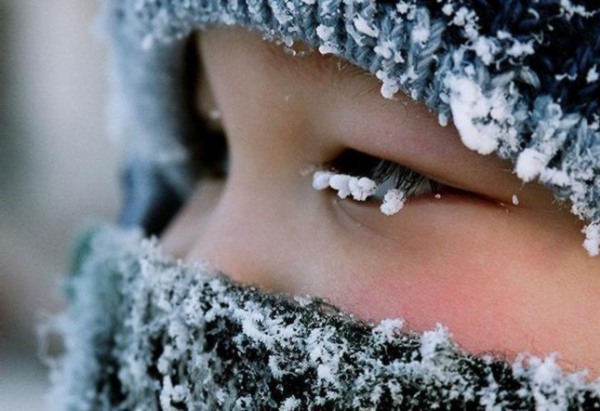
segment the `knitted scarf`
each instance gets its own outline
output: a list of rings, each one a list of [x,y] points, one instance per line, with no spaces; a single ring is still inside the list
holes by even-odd
[[[537,410],[600,409],[600,381],[586,382],[585,373],[568,373],[561,371],[553,356],[544,359],[523,355],[512,364],[493,356],[471,356],[455,345],[448,330],[441,326],[420,334],[404,329],[401,319],[388,319],[376,324],[364,323],[319,299],[269,294],[234,283],[222,275],[212,274],[203,263],[187,264],[164,257],[152,240],[143,240],[139,233],[108,227],[97,227],[82,235],[68,287],[70,309],[54,322],[63,336],[69,351],[53,365],[51,403],[56,410],[209,410],[224,409],[247,410],[392,410],[461,409],[504,410]]]

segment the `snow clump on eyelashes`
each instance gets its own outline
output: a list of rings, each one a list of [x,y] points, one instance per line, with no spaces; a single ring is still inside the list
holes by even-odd
[[[312,187],[317,190],[323,190],[329,188],[336,190],[339,198],[346,199],[350,194],[355,201],[364,201],[369,197],[376,193],[379,186],[376,182],[367,177],[360,177],[320,170],[315,172],[313,175]],[[380,209],[383,214],[390,216],[400,211],[403,207],[406,201],[406,194],[401,190],[396,188],[388,189],[385,195]]]
[[[373,326],[357,320],[319,299],[268,294],[235,283],[223,276],[214,276],[203,263],[185,264],[163,256],[154,241],[143,240],[141,234],[110,227],[97,227],[84,234],[76,250],[73,274],[67,285],[71,308],[54,323],[64,339],[66,353],[53,363],[51,409],[146,410],[162,409],[307,410],[318,409],[409,410],[438,409],[535,410],[600,409],[600,381],[587,383],[584,373],[565,373],[559,367],[554,356],[543,359],[522,356],[513,364],[487,356],[479,357],[466,354],[452,342],[448,330],[441,326],[420,334],[404,330],[402,320],[390,319]]]
[[[395,214],[401,210],[404,206],[406,200],[406,196],[404,192],[398,189],[391,189],[387,191],[384,197],[383,203],[380,208],[382,213],[389,216]]]
[[[322,190],[327,188],[331,188],[337,191],[340,198],[344,199],[351,195],[354,200],[361,201],[365,201],[370,196],[376,193],[377,185],[373,180],[366,177],[356,177],[344,174],[336,173],[329,171],[316,171],[313,175],[313,180],[312,187],[317,190]]]

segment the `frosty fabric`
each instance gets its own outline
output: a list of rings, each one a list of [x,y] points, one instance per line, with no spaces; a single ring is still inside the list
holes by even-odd
[[[466,146],[482,154],[496,153],[515,162],[515,173],[525,181],[538,180],[553,189],[560,198],[572,201],[574,213],[589,222],[586,231],[588,249],[594,255],[600,247],[600,122],[599,118],[600,82],[600,8],[595,1],[549,0],[406,0],[392,1],[356,0],[135,0],[104,0],[105,27],[114,47],[116,88],[114,117],[117,130],[130,141],[130,157],[152,172],[141,173],[135,181],[141,194],[152,185],[149,175],[168,182],[169,189],[183,198],[190,189],[192,177],[185,144],[193,131],[191,106],[185,104],[183,56],[185,41],[193,31],[212,25],[238,25],[257,30],[288,45],[299,39],[324,53],[336,54],[376,75],[382,82],[381,94],[389,98],[400,89],[438,112],[441,124],[453,120]],[[143,223],[156,196],[133,196],[126,214],[126,223]]]
[[[252,288],[238,285],[221,276],[214,276],[201,264],[183,264],[163,256],[152,241],[145,240],[138,234],[109,227],[97,227],[84,235],[78,247],[72,277],[68,285],[71,307],[57,322],[68,348],[65,356],[58,360],[52,373],[53,387],[50,400],[53,410],[211,410],[220,409],[259,410],[440,409],[535,410],[600,409],[600,382],[586,383],[583,374],[562,373],[552,356],[544,360],[522,357],[512,365],[491,357],[475,357],[464,353],[451,342],[448,331],[441,326],[422,334],[403,331],[401,320],[388,320],[371,325],[360,322],[320,300],[264,294]]]

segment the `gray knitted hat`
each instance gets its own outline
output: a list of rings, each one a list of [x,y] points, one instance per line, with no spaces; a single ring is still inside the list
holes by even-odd
[[[466,146],[482,154],[495,153],[514,162],[516,174],[525,182],[537,180],[552,189],[560,199],[570,201],[573,213],[587,222],[584,245],[591,255],[598,255],[600,247],[600,6],[593,0],[183,0],[104,0],[105,28],[113,44],[115,83],[114,116],[117,133],[127,137],[129,154],[127,177],[130,199],[122,217],[124,225],[150,225],[165,208],[164,198],[184,199],[189,193],[193,177],[186,144],[193,129],[194,116],[185,85],[184,55],[186,40],[193,31],[214,25],[234,25],[247,27],[291,45],[295,41],[302,41],[324,53],[338,55],[373,74],[382,82],[381,94],[388,98],[400,90],[437,112],[442,126],[452,121]]]

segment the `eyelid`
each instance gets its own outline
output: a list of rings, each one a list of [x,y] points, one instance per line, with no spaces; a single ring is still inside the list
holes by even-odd
[[[403,166],[386,160],[380,159],[352,150],[347,150],[329,164],[330,171],[318,171],[313,174],[313,186],[316,190],[333,189],[341,199],[351,198],[359,202],[381,202],[380,211],[388,216],[397,214],[413,196],[430,194],[437,197],[441,185],[428,179],[414,171]]]
[[[380,185],[386,182],[393,188],[401,189],[410,193],[420,183],[431,178],[403,165],[358,151],[351,149],[347,149],[332,161],[325,164],[325,167],[337,173],[358,177],[366,177],[373,180]]]
[[[362,141],[360,145],[350,145],[352,150],[362,152],[370,156],[384,158],[392,163],[399,164],[445,187],[476,194],[499,201],[510,203],[513,194],[518,194],[520,199],[523,190],[531,190],[531,184],[525,186],[512,174],[512,170],[507,163],[500,171],[498,166],[506,161],[495,158],[481,158],[487,161],[487,166],[478,163],[474,164],[467,160],[463,162],[451,156],[442,160],[432,161],[432,158],[425,155],[421,155],[416,152],[404,162],[404,158],[395,160],[393,151],[382,151],[377,148],[379,145]],[[479,154],[474,154],[478,159]],[[413,144],[408,141],[408,145]],[[493,161],[494,165],[490,166]]]

